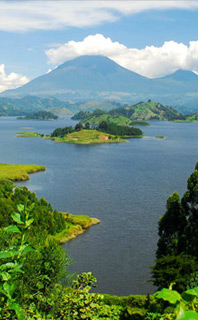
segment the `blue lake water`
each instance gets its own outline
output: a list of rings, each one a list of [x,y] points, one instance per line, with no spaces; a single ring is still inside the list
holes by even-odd
[[[12,118],[0,118],[0,163],[39,164],[46,166],[47,171],[31,175],[30,181],[17,184],[27,186],[30,190],[35,191],[38,197],[45,197],[56,209],[77,214],[85,214],[101,219],[101,224],[91,228],[82,235],[63,245],[75,262],[70,269],[78,273],[91,270],[98,279],[98,286],[96,291],[121,295],[151,293],[155,290],[147,281],[150,277],[149,266],[153,265],[157,240],[157,222],[165,211],[166,201],[170,194],[177,191],[182,195],[186,188],[187,179],[194,169],[195,164],[198,159],[198,124],[192,123],[151,122],[151,126],[142,128],[147,137],[140,139],[132,139],[127,143],[81,146],[83,145],[61,144],[42,139],[30,138],[16,138],[15,131],[22,131],[24,127],[31,127],[32,131],[49,134],[57,127],[62,127],[74,124],[73,120],[57,121],[23,121]],[[167,136],[167,139],[155,139],[156,135]]]

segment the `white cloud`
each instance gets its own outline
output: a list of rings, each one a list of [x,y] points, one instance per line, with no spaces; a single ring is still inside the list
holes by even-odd
[[[73,41],[70,41],[57,48],[52,48],[46,51],[46,56],[47,54],[50,63],[55,64],[59,64],[82,55],[103,55],[108,57],[127,69],[138,73],[144,76],[152,78],[160,77],[171,73],[179,69],[192,70],[198,73],[198,41],[191,41],[188,46],[182,43],[178,43],[174,41],[166,41],[161,47],[147,46],[143,49],[129,48],[118,42],[113,42],[110,38],[106,38],[100,34],[92,35],[87,37],[82,41],[77,42]]]
[[[29,81],[29,79],[25,76],[13,72],[7,75],[5,72],[5,68],[4,64],[1,64],[0,67],[0,92],[10,89],[14,89],[18,87],[23,85]]]
[[[131,15],[140,12],[150,10],[186,9],[187,10],[198,9],[198,1],[165,1],[161,0],[155,1],[127,1],[123,0],[117,1],[95,1],[91,0],[87,1],[47,1],[5,1],[1,1],[0,18],[0,30],[17,32],[21,32],[33,30],[54,30],[72,26],[79,27],[83,27],[97,25],[106,22],[112,22],[120,18],[121,15]]]

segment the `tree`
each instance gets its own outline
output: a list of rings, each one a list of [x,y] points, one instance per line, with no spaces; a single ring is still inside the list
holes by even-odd
[[[159,258],[164,255],[170,254],[175,255],[179,254],[182,251],[180,247],[179,241],[183,234],[184,228],[186,224],[185,217],[182,210],[180,198],[179,194],[175,192],[173,195],[168,198],[166,207],[167,209],[163,217],[161,217],[158,224],[159,226],[158,231],[159,237],[158,246],[156,254],[157,258]]]
[[[85,124],[85,129],[88,129],[86,130],[90,129],[90,124],[91,123],[87,122]]]
[[[178,193],[175,193],[167,199],[167,210],[164,215],[159,221],[159,227],[158,231],[159,237],[156,254],[156,264],[152,268],[152,276],[154,284],[160,287],[164,286],[164,282],[169,287],[169,281],[174,281],[178,290],[185,289],[186,279],[189,278],[191,273],[198,270],[198,236],[197,238],[198,230],[198,162],[195,167],[195,170],[188,179],[187,190],[184,194],[181,200]],[[189,268],[185,268],[187,264],[189,264]],[[173,265],[171,261],[174,261]],[[179,272],[180,276],[177,276]]]
[[[83,128],[82,122],[81,124],[80,122],[76,124],[75,127],[75,131],[81,131]]]

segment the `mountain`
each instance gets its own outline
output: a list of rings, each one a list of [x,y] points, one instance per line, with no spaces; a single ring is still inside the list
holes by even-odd
[[[198,80],[198,75],[191,71],[189,71],[178,69],[180,70],[178,70],[172,74],[166,76],[160,79],[169,79],[175,81],[186,82],[193,81],[197,82]]]
[[[66,62],[54,70],[49,73],[39,77],[33,80],[21,87],[13,90],[8,90],[3,93],[4,96],[8,96],[15,95],[13,96],[28,95],[49,95],[53,96],[67,94],[72,96],[73,90],[79,98],[83,93],[85,99],[92,92],[129,92],[134,91],[140,93],[143,86],[145,91],[149,92],[151,80],[130,71],[120,66],[108,58],[103,56],[82,56],[70,61]]]
[[[165,77],[154,79],[149,79],[131,71],[127,70],[108,58],[103,56],[80,56],[80,57],[64,63],[54,70],[31,81],[23,86],[16,89],[3,92],[0,96],[9,97],[22,97],[28,95],[43,97],[53,96],[61,100],[71,100],[75,102],[86,102],[92,100],[102,101],[107,100],[130,103],[135,103],[151,99],[156,101],[160,101],[164,104],[174,106],[178,110],[189,113],[189,106],[193,112],[198,112],[198,76],[192,72],[183,70],[179,70],[171,75]]]

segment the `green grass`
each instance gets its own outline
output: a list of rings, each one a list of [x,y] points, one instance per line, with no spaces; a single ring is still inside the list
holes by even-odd
[[[91,227],[93,225],[99,224],[100,222],[100,220],[95,218],[92,218],[88,216],[84,215],[75,215],[68,213],[63,213],[63,215],[66,221],[66,227],[63,231],[59,233],[54,236],[50,236],[59,242],[60,243],[64,243],[72,239],[77,238],[75,237],[85,232],[87,228]]]
[[[12,181],[24,181],[29,179],[29,173],[33,173],[41,171],[45,171],[45,166],[33,165],[26,165],[16,164],[18,165],[12,164],[0,164],[0,180],[8,179]]]
[[[33,132],[29,132],[23,131],[25,132],[19,132],[15,133],[17,134],[17,137],[22,137],[33,138],[31,137],[35,138],[44,136],[38,133]]]
[[[126,142],[126,140],[119,137],[102,132],[95,130],[83,130],[79,131],[76,131],[70,134],[69,134],[62,138],[58,137],[52,139],[56,142],[61,142],[77,144],[96,144],[109,143],[122,142]]]

